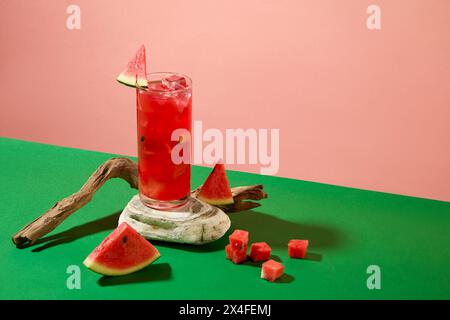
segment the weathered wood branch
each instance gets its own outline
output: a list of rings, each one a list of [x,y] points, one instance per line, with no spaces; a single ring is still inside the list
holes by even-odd
[[[79,191],[55,203],[52,207],[39,217],[27,225],[11,238],[18,249],[32,244],[38,239],[55,229],[60,224],[73,213],[88,203],[92,198],[96,191],[108,180],[114,178],[121,178],[127,181],[132,188],[137,188],[138,184],[137,173],[137,166],[131,159],[125,158],[112,158],[104,163],[96,169]]]
[[[48,210],[32,222],[28,224],[12,237],[13,242],[17,248],[22,248],[31,245],[38,239],[52,231],[67,218],[90,201],[94,195],[103,184],[110,179],[117,178],[121,178],[128,182],[131,188],[138,188],[138,176],[137,163],[127,158],[111,158],[96,169],[79,191],[57,202]],[[255,185],[232,188],[234,203],[220,208],[226,212],[236,212],[251,209],[260,206],[260,203],[244,200],[260,200],[267,197],[262,185]],[[191,196],[196,197],[200,189],[196,189],[191,192]]]

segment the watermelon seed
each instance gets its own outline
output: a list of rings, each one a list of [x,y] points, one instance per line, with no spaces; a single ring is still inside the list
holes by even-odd
[[[140,138],[141,142],[144,142],[145,138],[144,136],[141,136],[141,140]]]
[[[122,242],[125,243],[127,242],[127,236],[125,236],[124,238],[123,236]]]

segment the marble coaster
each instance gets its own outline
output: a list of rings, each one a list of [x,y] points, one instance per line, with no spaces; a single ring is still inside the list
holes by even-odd
[[[200,245],[214,241],[222,237],[230,227],[231,223],[229,217],[220,209],[195,198],[190,198],[186,204],[171,211],[162,211],[150,208],[144,205],[140,200],[138,195],[134,195],[121,214],[119,219],[119,223],[126,222],[144,237],[150,240],[156,240]]]

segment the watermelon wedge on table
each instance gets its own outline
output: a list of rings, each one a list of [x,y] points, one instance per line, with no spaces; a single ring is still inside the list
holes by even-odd
[[[135,87],[137,82],[138,86],[143,87],[147,87],[148,83],[147,84],[146,71],[146,52],[145,47],[143,44],[138,50],[135,55],[128,63],[125,69],[121,72],[117,78],[117,81],[128,86]]]
[[[115,276],[128,274],[142,269],[160,257],[159,251],[144,238],[125,222],[123,222],[106,238],[95,248],[83,262],[84,265],[93,271],[103,275]]]

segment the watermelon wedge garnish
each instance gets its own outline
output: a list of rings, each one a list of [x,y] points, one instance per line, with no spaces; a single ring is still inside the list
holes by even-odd
[[[147,87],[146,70],[146,52],[145,47],[143,44],[136,53],[134,57],[129,61],[126,67],[123,71],[117,78],[117,81],[128,86],[135,87],[137,82],[138,86],[143,87]]]
[[[197,197],[199,199],[213,205],[224,205],[231,204],[234,202],[230,187],[226,173],[224,164],[216,164],[213,170],[204,183],[201,187],[200,191]]]
[[[84,265],[93,271],[103,275],[114,276],[128,274],[142,269],[160,257],[159,251],[144,238],[125,222],[123,222],[106,238],[101,242],[99,246],[95,248],[83,262]]]

